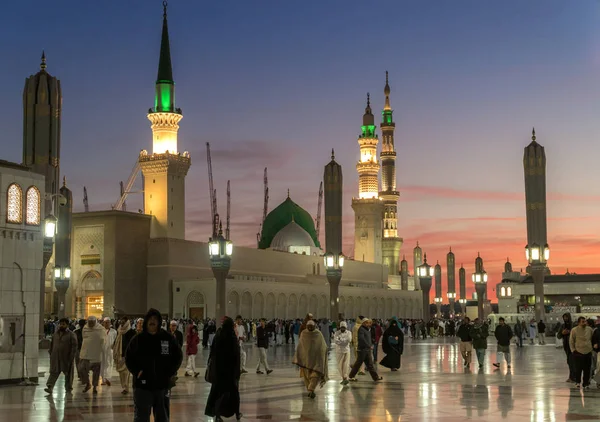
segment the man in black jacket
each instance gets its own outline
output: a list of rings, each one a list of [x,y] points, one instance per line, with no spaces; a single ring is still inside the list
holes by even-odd
[[[369,318],[363,320],[362,324],[358,331],[357,354],[357,358],[349,375],[350,381],[356,381],[355,377],[363,363],[364,363],[371,376],[374,381],[379,381],[383,378],[379,376],[374,367],[372,351],[373,348],[372,337],[370,330],[372,322]]]
[[[458,330],[456,334],[461,340],[459,347],[460,352],[462,356],[465,368],[469,367],[471,363],[473,349],[472,340],[470,333],[471,326],[469,317],[465,317]]]
[[[267,360],[267,351],[269,343],[269,335],[267,331],[266,324],[266,320],[263,318],[261,318],[260,323],[256,330],[257,345],[259,352],[259,360],[257,365],[256,374],[265,374],[261,370],[261,365],[262,363],[267,373],[267,375],[273,372],[269,367]]]
[[[570,313],[564,313],[563,316],[563,323],[560,328],[557,337],[563,341],[563,348],[567,357],[567,362],[569,369],[569,378],[565,381],[571,383],[575,383],[576,376],[575,373],[575,369],[572,354],[569,343],[570,335],[573,325],[572,319]]]
[[[499,320],[499,324],[495,330],[495,336],[498,342],[497,349],[496,358],[497,362],[493,364],[496,368],[500,367],[501,358],[501,354],[504,354],[507,363],[507,367],[511,368],[510,341],[512,339],[513,335],[512,331],[509,325],[505,324],[504,318],[500,317]]]
[[[80,356],[81,347],[83,343],[83,329],[86,323],[86,319],[80,319],[78,322],[78,327],[73,331],[77,338],[77,351],[75,357],[75,365],[77,370],[78,378],[81,382],[82,378],[82,373],[79,365],[80,361],[79,354]]]
[[[175,375],[183,359],[182,351],[174,337],[161,328],[162,318],[160,312],[155,309],[150,309],[144,319],[143,331],[132,339],[126,353],[126,364],[134,379],[134,394],[135,422],[149,422],[151,412],[156,422],[168,422],[169,418],[166,403],[170,379]]]

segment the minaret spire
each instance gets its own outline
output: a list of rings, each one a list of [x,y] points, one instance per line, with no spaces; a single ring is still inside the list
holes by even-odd
[[[160,55],[157,79],[157,83],[174,83],[173,79],[169,39],[167,17],[167,1],[163,1],[163,21],[161,41]]]
[[[45,70],[47,66],[46,63],[46,59],[45,52],[43,49],[42,53],[40,67],[41,70]]]
[[[167,2],[163,0],[163,16],[161,42],[157,76],[155,84],[155,99],[154,106],[149,112],[148,117],[152,124],[152,128],[154,136],[153,147],[153,153],[163,153],[168,152],[175,155],[178,151],[177,146],[177,133],[179,128],[178,124],[182,117],[180,109],[175,107],[175,85],[173,77],[167,17]]]

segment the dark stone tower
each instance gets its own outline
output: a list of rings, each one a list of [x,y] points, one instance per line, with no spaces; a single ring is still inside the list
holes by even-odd
[[[536,143],[535,128],[532,132],[531,142],[524,150],[523,160],[525,181],[526,216],[527,224],[527,238],[528,246],[536,245],[542,248],[547,247],[546,195],[546,159],[544,147]]]
[[[343,194],[343,184],[342,167],[335,160],[334,152],[332,149],[331,161],[324,167],[324,195],[325,217],[325,238],[326,252],[330,252],[336,255],[342,253],[342,216]]]
[[[405,258],[404,255],[400,265],[401,289],[404,290],[408,290],[408,263]]]
[[[46,57],[42,52],[40,71],[26,79],[23,94],[23,164],[32,168],[34,172],[42,174],[46,177],[45,184],[45,193],[50,194],[58,194],[61,138],[61,116],[62,98],[60,81],[55,77],[51,76],[46,70]],[[58,204],[56,202],[52,210],[52,199],[46,199],[43,218],[52,211],[56,216]]]
[[[449,253],[447,255],[447,272],[448,292],[448,296],[450,308],[450,314],[454,314],[454,307],[456,296],[456,284],[455,275],[456,277],[455,268],[455,256],[450,247]]]

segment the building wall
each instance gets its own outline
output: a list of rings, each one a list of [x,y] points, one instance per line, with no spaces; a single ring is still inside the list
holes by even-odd
[[[288,319],[303,318],[309,311],[317,318],[329,317],[329,288],[327,284],[300,285],[293,283],[270,282],[267,277],[264,281],[250,279],[257,277],[239,275],[227,280],[227,315],[234,317],[239,314],[249,318],[277,318]],[[397,291],[344,286],[340,288],[340,296],[339,309],[345,318],[355,318],[359,315],[385,319],[394,316],[405,318],[418,318],[421,314],[421,300],[418,292]],[[216,281],[210,277],[201,279],[174,281],[172,285],[173,309],[173,317],[190,317],[190,307],[200,307],[204,309],[203,317],[214,317],[216,310]]]
[[[314,309],[315,313],[323,312],[327,316],[329,290],[321,257],[290,254],[281,252],[240,247],[234,247],[228,284],[232,301],[231,313],[247,311],[250,303],[247,298],[252,297],[253,316],[271,316],[271,310],[284,311],[286,317],[301,316],[304,309]],[[149,244],[148,257],[148,280],[147,301],[148,305],[175,316],[184,314],[189,295],[196,291],[195,298],[200,294],[205,305],[205,316],[215,316],[215,283],[210,266],[207,243],[170,239],[152,239]],[[340,290],[340,308],[353,313],[360,311],[385,316],[388,306],[390,312],[401,312],[419,315],[421,306],[419,293],[389,288],[387,268],[382,265],[346,260]],[[299,302],[303,294],[307,298],[306,306]],[[346,297],[352,298],[352,305],[346,308]],[[294,313],[294,302],[298,307]]]
[[[75,315],[79,317],[88,317],[86,299],[91,295],[102,295],[104,299],[104,316],[112,316],[116,313],[144,313],[146,309],[146,278],[147,248],[150,231],[151,216],[136,213],[120,211],[101,211],[73,214],[72,259],[72,279],[67,298],[70,308],[68,315]]]
[[[40,306],[40,273],[43,261],[43,238],[42,225],[24,225],[26,213],[25,198],[28,186],[36,186],[40,193],[40,199],[44,197],[45,189],[45,181],[44,176],[29,172],[23,167],[11,167],[0,164],[0,340],[0,383],[20,380],[25,376],[36,379],[38,375],[38,342]],[[23,224],[7,223],[7,187],[13,183],[19,184],[22,189]],[[23,353],[25,353],[26,373],[24,373],[24,362]],[[44,212],[41,199],[39,207]]]

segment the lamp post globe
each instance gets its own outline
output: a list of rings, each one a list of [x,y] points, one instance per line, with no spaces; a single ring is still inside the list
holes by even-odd
[[[429,303],[429,296],[432,283],[432,278],[434,274],[434,268],[427,263],[427,256],[425,252],[424,257],[424,262],[417,267],[417,273],[419,277],[419,281],[422,293],[422,304],[423,308],[422,317],[424,322],[428,322],[430,318]]]
[[[226,280],[229,272],[233,250],[233,244],[230,240],[223,238],[222,224],[219,223],[219,229],[217,234],[210,238],[208,245],[211,268],[216,281],[216,317],[217,321],[221,321],[226,314]],[[218,221],[218,215],[216,215],[214,220]]]
[[[336,254],[329,252],[324,255],[324,264],[326,271],[326,275],[330,289],[330,316],[331,320],[337,323],[339,319],[339,286],[342,276],[342,272],[344,264],[345,258],[342,253]]]
[[[534,291],[535,303],[534,305],[536,321],[545,320],[545,314],[544,281],[547,268],[547,262],[550,257],[550,251],[549,246],[547,243],[542,246],[534,242],[534,243],[525,246],[525,254],[529,264],[530,272],[533,278],[534,284]]]
[[[461,313],[462,313],[464,317],[464,315],[466,312],[466,304],[467,300],[465,298],[461,298],[460,300],[459,298],[459,302],[461,306]]]

